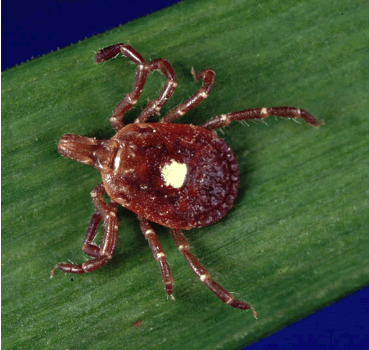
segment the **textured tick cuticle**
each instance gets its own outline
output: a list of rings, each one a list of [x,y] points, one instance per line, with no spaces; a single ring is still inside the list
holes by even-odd
[[[150,117],[157,114],[174,93],[177,83],[175,73],[168,61],[162,58],[146,62],[142,56],[128,44],[116,44],[101,50],[96,54],[96,62],[100,63],[121,54],[137,65],[136,76],[132,91],[124,97],[114,110],[110,119],[111,124],[116,133],[110,140],[100,140],[90,137],[68,134],[62,136],[58,148],[63,156],[94,167],[101,173],[102,181],[92,190],[91,195],[95,210],[88,227],[82,247],[83,252],[92,258],[82,264],[58,263],[51,272],[51,278],[57,268],[68,273],[81,274],[95,270],[103,266],[111,259],[116,246],[118,229],[117,206],[121,205],[136,214],[140,227],[159,266],[166,294],[173,300],[173,280],[164,251],[150,222],[154,222],[169,228],[175,244],[197,277],[224,303],[241,310],[252,309],[255,318],[257,313],[250,304],[234,299],[233,295],[213,280],[208,272],[190,251],[190,246],[182,231],[213,224],[222,218],[232,207],[238,192],[239,180],[239,168],[235,155],[228,145],[215,134],[214,130],[228,125],[233,121],[264,119],[271,115],[289,118],[301,118],[311,125],[319,125],[314,117],[304,110],[293,107],[254,108],[219,115],[200,126],[170,123],[190,111],[208,97],[214,83],[215,73],[212,69],[204,69],[197,72],[192,68],[191,72],[196,81],[202,81],[202,86],[183,103],[173,108],[157,123],[146,123]],[[125,125],[122,116],[135,105],[143,90],[148,74],[156,70],[161,71],[166,81],[158,97],[147,104],[133,124]],[[101,221],[105,224],[103,239],[99,246],[93,243]],[[105,202],[104,194],[109,195],[110,203]]]

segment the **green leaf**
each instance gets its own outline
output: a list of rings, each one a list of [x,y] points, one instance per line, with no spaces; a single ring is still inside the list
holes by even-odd
[[[234,349],[251,343],[369,284],[368,117],[368,27],[369,5],[361,1],[219,1],[186,1],[138,20],[8,70],[2,75],[2,298],[2,346],[7,349]],[[132,213],[122,208],[119,212],[119,239],[114,258],[103,268],[87,275],[64,275],[58,270],[50,280],[50,271],[58,261],[84,262],[81,247],[86,227],[94,209],[88,192],[101,181],[99,173],[92,168],[63,158],[56,151],[61,134],[70,133],[109,139],[114,134],[108,122],[112,109],[131,88],[136,68],[122,57],[98,65],[93,62],[97,49],[120,42],[128,42],[148,60],[160,57],[168,59],[176,72],[179,85],[173,97],[163,109],[163,114],[193,93],[201,85],[193,80],[190,71],[211,67],[217,74],[211,96],[178,122],[200,124],[219,114],[248,108],[290,105],[306,109],[325,123],[324,127],[312,128],[306,124],[270,117],[265,124],[251,121],[248,127],[235,122],[218,134],[235,150],[241,169],[241,188],[233,209],[219,223],[186,233],[193,252],[221,285],[233,292],[236,298],[250,302],[258,313],[258,321],[250,313],[233,309],[219,301],[193,274],[174,245],[167,229],[154,225],[166,253],[173,275],[176,301],[166,299],[158,267]],[[149,99],[156,98],[164,78],[155,72],[149,78],[139,103],[124,118],[131,123]],[[138,327],[132,326],[138,321],[143,323]]]

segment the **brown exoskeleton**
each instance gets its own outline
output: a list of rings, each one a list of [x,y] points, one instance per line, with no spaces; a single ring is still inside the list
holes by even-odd
[[[318,126],[317,121],[307,111],[293,107],[254,108],[220,115],[200,126],[177,124],[170,124],[173,120],[185,114],[207,98],[214,82],[215,74],[212,69],[205,69],[193,74],[196,80],[202,80],[202,87],[186,101],[172,109],[157,123],[147,123],[148,118],[157,113],[173,94],[177,84],[175,74],[170,64],[162,58],[147,62],[128,44],[116,44],[99,51],[96,56],[97,63],[110,59],[120,53],[138,65],[132,92],[126,95],[113,112],[110,122],[116,133],[110,140],[103,140],[70,134],[61,137],[58,150],[63,156],[93,166],[102,173],[102,182],[94,188],[91,194],[96,210],[88,227],[82,249],[91,259],[81,264],[58,263],[52,271],[53,275],[55,268],[71,273],[83,273],[92,271],[101,267],[111,259],[116,245],[118,228],[117,211],[118,204],[136,213],[143,233],[148,241],[155,258],[159,263],[162,277],[167,294],[173,299],[172,276],[162,247],[149,221],[155,222],[169,228],[176,245],[198,278],[208,286],[212,292],[226,304],[239,309],[251,309],[251,305],[235,299],[232,295],[213,280],[208,272],[189,250],[189,244],[181,231],[208,225],[218,221],[230,210],[237,195],[239,182],[239,169],[237,161],[230,147],[211,130],[225,126],[235,120],[263,119],[271,115],[292,118],[301,118],[311,125]],[[140,113],[134,123],[124,127],[122,116],[135,105],[142,91],[148,74],[155,70],[160,70],[167,80],[158,98],[149,102],[145,109]],[[99,224],[103,219],[105,226],[102,242],[99,247],[93,243]],[[106,203],[102,198],[105,192],[110,196],[110,204]]]

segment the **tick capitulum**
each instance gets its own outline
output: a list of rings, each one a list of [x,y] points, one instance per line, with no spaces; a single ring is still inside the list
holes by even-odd
[[[117,44],[98,51],[95,62],[99,63],[114,57],[120,53],[138,65],[132,91],[124,97],[112,113],[111,124],[116,133],[110,140],[103,140],[70,134],[61,137],[58,149],[63,156],[93,166],[101,172],[102,182],[92,190],[91,195],[96,211],[92,217],[86,233],[82,251],[93,258],[81,264],[58,263],[50,274],[57,268],[66,272],[80,274],[98,269],[111,259],[116,246],[118,225],[117,214],[117,205],[121,205],[136,213],[142,231],[149,244],[155,259],[159,262],[162,278],[167,295],[173,299],[173,282],[166,256],[156,235],[149,222],[155,222],[168,227],[176,245],[195,274],[219,298],[225,303],[233,307],[244,310],[252,308],[250,304],[234,299],[232,294],[212,280],[209,273],[189,250],[189,244],[185,238],[182,231],[215,223],[223,217],[232,206],[238,192],[239,178],[239,169],[237,161],[230,147],[211,130],[226,126],[234,120],[264,119],[271,115],[290,118],[301,118],[311,125],[318,126],[317,120],[304,110],[292,107],[255,108],[220,115],[200,126],[177,124],[170,124],[173,120],[185,114],[207,98],[214,83],[215,73],[210,69],[201,70],[196,74],[193,70],[194,79],[202,81],[202,87],[186,101],[172,109],[157,123],[147,123],[148,119],[159,111],[172,95],[177,85],[175,74],[169,62],[161,58],[147,62],[128,44]],[[133,124],[124,126],[122,115],[135,105],[142,91],[148,74],[155,70],[160,70],[167,80],[158,98],[150,102],[141,112]],[[105,223],[104,235],[100,247],[93,243],[98,228],[101,221]],[[110,196],[110,202],[106,203],[103,198],[105,192]]]

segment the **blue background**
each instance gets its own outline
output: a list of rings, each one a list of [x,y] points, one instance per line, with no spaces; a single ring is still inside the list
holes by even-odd
[[[90,1],[78,0],[71,1],[65,0],[54,1],[48,0],[23,3],[8,0],[2,2],[2,59],[1,66],[3,70],[70,44],[143,16],[168,6],[179,1],[149,1],[145,0],[127,1]],[[340,301],[248,347],[247,350],[269,349],[369,349],[369,286]]]

